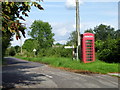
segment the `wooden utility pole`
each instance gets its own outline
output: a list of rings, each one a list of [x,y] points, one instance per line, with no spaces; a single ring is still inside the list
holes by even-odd
[[[77,52],[76,59],[79,60],[79,48],[81,43],[80,40],[80,24],[79,11],[79,2],[80,1],[76,0],[76,26],[77,38],[77,49],[76,54]]]
[[[118,3],[118,29],[120,29],[120,0]]]

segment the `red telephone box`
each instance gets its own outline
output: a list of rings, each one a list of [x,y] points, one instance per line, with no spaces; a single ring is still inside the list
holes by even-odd
[[[85,63],[94,62],[95,60],[95,49],[94,40],[95,42],[94,38],[94,34],[90,33],[84,33],[82,36],[82,61]]]

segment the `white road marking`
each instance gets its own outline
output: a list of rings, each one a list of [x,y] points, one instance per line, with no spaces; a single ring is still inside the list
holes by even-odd
[[[53,77],[49,75],[45,74],[42,74],[51,79],[53,78]]]

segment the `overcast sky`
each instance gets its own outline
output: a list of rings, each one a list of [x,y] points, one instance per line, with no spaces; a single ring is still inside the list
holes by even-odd
[[[75,30],[75,1],[73,0],[56,0],[58,2],[55,2],[55,0],[51,0],[48,3],[48,0],[43,0],[45,1],[40,3],[43,7],[46,10],[41,11],[38,9],[34,7],[32,7],[30,14],[29,12],[29,17],[25,17],[26,21],[25,22],[28,29],[26,31],[26,38],[23,38],[22,36],[22,45],[26,39],[30,38],[31,37],[27,35],[27,31],[31,30],[29,29],[30,25],[35,21],[33,20],[41,20],[45,22],[49,22],[50,25],[51,23],[52,29],[53,27],[52,32],[56,35],[54,36],[55,42],[53,43],[57,43],[58,42],[62,44],[65,44],[68,39],[71,32]],[[93,28],[97,25],[102,24],[110,25],[116,29],[118,28],[118,0],[101,0],[101,2],[97,0],[89,0],[89,3],[88,0],[83,0],[81,1],[80,2],[80,32],[83,33],[86,29]],[[12,46],[19,45],[20,45],[20,40],[16,40],[14,36],[14,40],[10,43],[12,43]]]

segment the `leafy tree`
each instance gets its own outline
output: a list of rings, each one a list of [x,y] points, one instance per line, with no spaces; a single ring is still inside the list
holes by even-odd
[[[116,39],[120,38],[120,29],[116,31],[115,31],[114,35]]]
[[[20,46],[16,45],[18,46],[13,47],[15,48],[15,52],[18,53],[20,52]]]
[[[9,47],[8,49],[7,47],[6,54],[8,56],[13,56],[17,53],[16,52],[14,47]]]
[[[91,28],[86,30],[85,29],[85,33],[94,33],[94,32]]]
[[[70,34],[69,41],[68,40],[67,45],[76,45],[77,39],[77,33],[78,32],[74,31]]]
[[[97,52],[97,57],[101,60],[112,63],[113,62],[120,62],[119,59],[120,61],[120,55],[119,51],[120,53],[119,47],[120,49],[120,39],[109,39],[105,41],[103,41],[105,42],[100,45],[100,49],[98,46],[99,50]]]
[[[113,37],[114,39],[114,31],[115,33],[114,28],[111,27],[106,25],[100,24],[100,25],[95,27],[93,31],[95,34],[95,38],[96,40],[100,40],[104,41],[107,40],[108,35],[110,35],[112,39]]]
[[[119,32],[119,30],[115,31],[115,29],[110,26],[105,25],[101,24],[95,27],[93,28],[95,29],[91,29],[91,28],[87,30],[85,30],[85,34],[87,32],[95,34],[95,40],[98,41],[96,40],[100,40],[104,41],[108,39],[108,37],[112,39],[114,39],[118,37],[119,35],[120,30]]]
[[[9,31],[11,33],[16,33],[16,39],[20,38],[19,30],[20,31],[21,31],[24,37],[25,37],[24,33],[25,35],[24,29],[25,29],[22,25],[22,23],[20,23],[19,19],[24,20],[25,20],[21,14],[20,14],[21,12],[23,16],[24,14],[24,16],[28,16],[27,12],[30,12],[31,6],[34,5],[34,6],[40,8],[38,9],[43,9],[38,3],[34,2],[30,3],[31,2],[3,2],[2,5],[2,31],[4,32]]]
[[[63,44],[57,43],[54,45],[61,45]]]
[[[45,49],[41,49],[39,52],[38,57],[45,57],[43,56],[50,57],[72,57],[72,49],[66,49],[63,47],[59,47],[55,48],[48,48],[47,50]]]
[[[27,39],[24,43],[22,47],[22,48],[27,50],[29,52],[33,52],[34,47],[36,49],[38,49],[37,46],[38,45],[36,40],[32,39]]]
[[[43,9],[37,2],[30,2],[32,3],[28,2],[2,2],[2,18],[0,18],[2,22],[2,28],[0,30],[2,30],[2,53],[3,55],[1,56],[4,56],[5,51],[9,44],[12,39],[12,37],[15,33],[16,35],[16,39],[19,39],[20,37],[20,36],[19,32],[23,32],[22,33],[25,38],[25,34],[24,30],[26,29],[23,25],[19,20],[26,20],[22,17],[24,16],[28,16],[28,14],[26,13],[30,12],[30,9],[32,8],[30,8],[33,4],[36,8],[37,6],[40,10],[44,10]]]
[[[54,35],[51,30],[52,30],[52,29],[51,25],[47,22],[44,22],[39,20],[35,20],[31,26],[31,28],[30,26],[31,32],[29,32],[29,34],[33,39],[37,40],[38,44],[38,48],[40,49],[43,48],[47,48],[52,46],[53,44],[54,39],[53,38]]]

